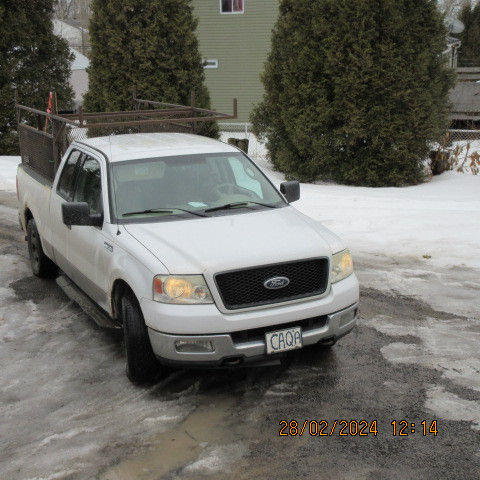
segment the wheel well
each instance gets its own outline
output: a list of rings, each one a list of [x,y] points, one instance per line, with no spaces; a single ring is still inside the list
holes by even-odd
[[[33,220],[33,215],[31,211],[27,208],[24,213],[25,225],[25,230],[28,225],[28,223],[32,218]]]
[[[129,293],[135,298],[133,291],[129,285],[123,280],[116,280],[113,285],[111,299],[112,303],[112,307],[113,317],[117,320],[121,321],[121,301],[124,296]]]

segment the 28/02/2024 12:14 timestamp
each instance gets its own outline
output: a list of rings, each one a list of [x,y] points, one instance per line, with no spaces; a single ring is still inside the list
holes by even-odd
[[[393,436],[407,436],[411,434],[420,433],[424,436],[430,435],[437,436],[438,432],[437,425],[437,421],[435,420],[428,422],[425,420],[421,421],[417,429],[417,424],[404,420],[398,421],[394,420],[391,423],[393,430]]]
[[[301,436],[305,435],[316,436],[330,436],[334,435],[343,436],[377,436],[379,432],[378,421],[376,420],[369,421],[365,420],[358,421],[354,420],[334,420],[330,421],[324,420],[306,420],[302,422],[295,420],[281,420],[279,423],[280,427],[279,436]],[[392,420],[390,432],[393,436],[407,436],[417,434],[425,436],[437,436],[438,432],[437,424],[437,420],[428,421],[424,420],[418,423],[410,422],[406,420]]]

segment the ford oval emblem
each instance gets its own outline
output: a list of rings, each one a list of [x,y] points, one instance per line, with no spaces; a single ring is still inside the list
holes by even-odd
[[[265,288],[273,290],[283,288],[289,285],[290,281],[287,277],[275,277],[273,278],[267,279],[263,284]]]

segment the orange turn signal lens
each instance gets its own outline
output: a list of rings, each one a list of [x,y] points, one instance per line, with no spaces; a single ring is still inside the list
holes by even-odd
[[[163,288],[163,282],[160,278],[156,277],[155,276],[153,283],[154,292],[160,294],[160,295],[164,293]]]

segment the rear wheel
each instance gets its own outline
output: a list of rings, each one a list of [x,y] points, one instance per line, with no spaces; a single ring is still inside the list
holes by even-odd
[[[160,370],[160,366],[153,352],[148,333],[140,307],[137,300],[132,293],[128,293],[121,299],[123,325],[126,356],[126,372],[128,379],[134,383],[144,383],[154,380],[158,375]]]
[[[39,277],[46,277],[58,275],[58,266],[44,254],[39,233],[36,226],[35,220],[33,218],[29,220],[27,227],[27,238],[28,248],[31,264],[33,274]]]

